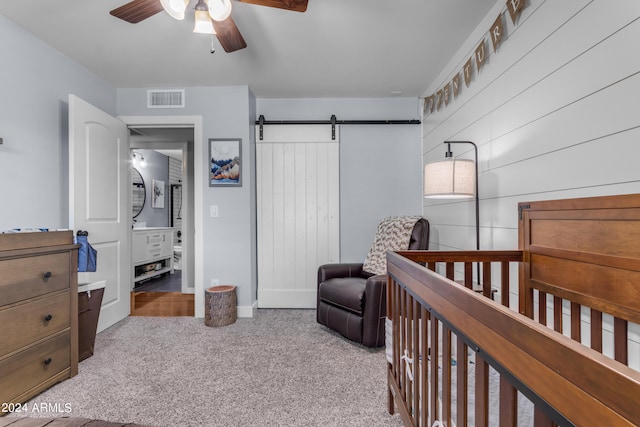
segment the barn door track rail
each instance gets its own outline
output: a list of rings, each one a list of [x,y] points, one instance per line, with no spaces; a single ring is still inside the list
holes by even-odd
[[[318,125],[327,124],[332,126],[332,140],[335,140],[335,125],[391,125],[395,124],[406,125],[408,124],[413,125],[421,124],[421,121],[417,119],[403,120],[337,120],[335,115],[331,116],[330,120],[265,120],[264,115],[260,115],[255,124],[259,126],[259,140],[263,140],[263,125]]]

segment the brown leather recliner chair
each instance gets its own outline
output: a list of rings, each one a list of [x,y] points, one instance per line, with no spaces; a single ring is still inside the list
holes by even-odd
[[[317,322],[338,332],[347,338],[369,347],[379,347],[385,344],[386,288],[387,274],[374,275],[363,270],[363,263],[350,263],[348,264],[329,264],[320,266],[318,270],[317,309]],[[429,222],[422,217],[414,224],[407,250],[427,250],[429,239]]]

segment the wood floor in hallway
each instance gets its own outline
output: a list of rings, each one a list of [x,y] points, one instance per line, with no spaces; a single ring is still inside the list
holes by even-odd
[[[195,312],[194,305],[194,294],[184,294],[179,292],[180,286],[180,272],[176,270],[176,273],[172,275],[167,274],[165,277],[153,280],[136,287],[131,294],[131,316],[167,317],[184,316],[194,316]]]

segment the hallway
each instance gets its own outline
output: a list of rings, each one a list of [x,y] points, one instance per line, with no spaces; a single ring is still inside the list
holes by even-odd
[[[176,269],[174,274],[167,274],[162,277],[150,280],[135,288],[131,293],[131,316],[167,317],[184,316],[194,316],[195,312],[194,307],[195,301],[194,294],[185,294],[181,293],[181,271]]]

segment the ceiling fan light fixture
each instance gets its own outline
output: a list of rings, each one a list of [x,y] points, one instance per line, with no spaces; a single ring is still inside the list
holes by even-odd
[[[232,5],[231,0],[208,0],[208,5],[209,13],[211,17],[214,21],[223,21],[227,19],[230,15],[232,10]]]
[[[216,34],[213,25],[209,12],[209,8],[204,0],[198,0],[198,1],[194,8],[195,10],[195,23],[193,32],[203,34]]]
[[[216,34],[209,14],[205,11],[195,11],[195,23],[193,33],[208,34],[212,35]]]
[[[185,12],[189,2],[189,0],[159,0],[164,10],[172,17],[177,20],[183,20],[185,17]]]

